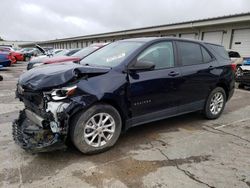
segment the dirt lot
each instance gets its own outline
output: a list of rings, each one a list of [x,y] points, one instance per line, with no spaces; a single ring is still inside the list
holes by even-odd
[[[23,108],[22,104],[14,98],[15,85],[19,75],[25,70],[25,63],[19,63],[13,67],[0,72],[4,77],[4,81],[0,83],[0,187],[114,187],[189,187],[193,188],[198,187],[235,187],[246,188],[250,187],[250,90],[236,90],[233,98],[227,105],[224,114],[218,120],[212,121],[205,120],[199,113],[190,114],[133,128],[125,134],[121,136],[117,144],[111,150],[101,154],[89,156],[83,155],[72,147],[65,151],[34,155],[27,153],[21,149],[13,142],[11,134],[11,123],[17,116],[19,110]]]

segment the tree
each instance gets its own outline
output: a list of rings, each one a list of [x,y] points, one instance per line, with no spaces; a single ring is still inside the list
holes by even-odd
[[[0,41],[5,41],[1,38],[0,36]]]

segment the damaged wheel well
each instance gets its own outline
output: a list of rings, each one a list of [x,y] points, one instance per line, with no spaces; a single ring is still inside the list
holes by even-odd
[[[112,106],[118,111],[121,117],[122,123],[122,132],[126,130],[125,124],[126,122],[126,118],[124,117],[126,117],[119,105],[115,102],[115,101],[106,99],[99,102],[99,103],[103,104],[102,103],[111,105]]]
[[[95,105],[100,104],[106,104],[110,105],[116,109],[119,113],[121,117],[122,123],[122,131],[125,131],[126,129],[125,125],[126,121],[125,116],[122,110],[119,106],[119,105],[114,102],[113,100],[109,100],[105,99],[106,100],[97,101],[99,102],[94,103],[87,108],[86,109],[82,109],[78,111],[71,116],[68,121],[69,129],[68,134],[68,138],[70,138],[70,133],[73,126],[71,125],[75,124],[79,116],[85,111]]]

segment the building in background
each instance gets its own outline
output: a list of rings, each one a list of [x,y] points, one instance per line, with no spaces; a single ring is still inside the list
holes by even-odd
[[[14,48],[18,48],[22,45],[33,43],[34,42],[28,41],[11,41],[1,40],[0,43],[0,45],[5,45],[10,46]]]
[[[224,45],[228,49],[232,49],[239,52],[243,57],[250,57],[250,13],[244,13],[238,14],[225,16],[185,22],[179,23],[149,27],[128,30],[113,32],[98,34],[75,37],[39,42],[36,43],[44,47],[63,48],[82,48],[88,46],[93,43],[106,42],[110,42],[114,41],[128,38],[143,37],[175,37],[193,39],[201,40],[213,43]],[[28,44],[24,44],[19,46],[26,47],[30,47],[35,45],[35,43],[30,43]]]

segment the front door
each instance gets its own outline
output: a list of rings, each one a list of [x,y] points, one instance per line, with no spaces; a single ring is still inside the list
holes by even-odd
[[[179,86],[179,82],[181,78],[180,72],[179,68],[175,66],[174,50],[172,41],[167,41],[165,42],[159,42],[154,44],[143,50],[141,54],[137,57],[136,62],[138,63],[144,61],[154,62],[155,66],[154,70],[147,71],[133,72],[129,72],[129,97],[131,104],[132,117],[144,116],[144,120],[148,118],[147,122],[153,119],[162,119],[158,116],[164,115],[164,111],[167,109],[173,108],[177,109],[180,99]]]

